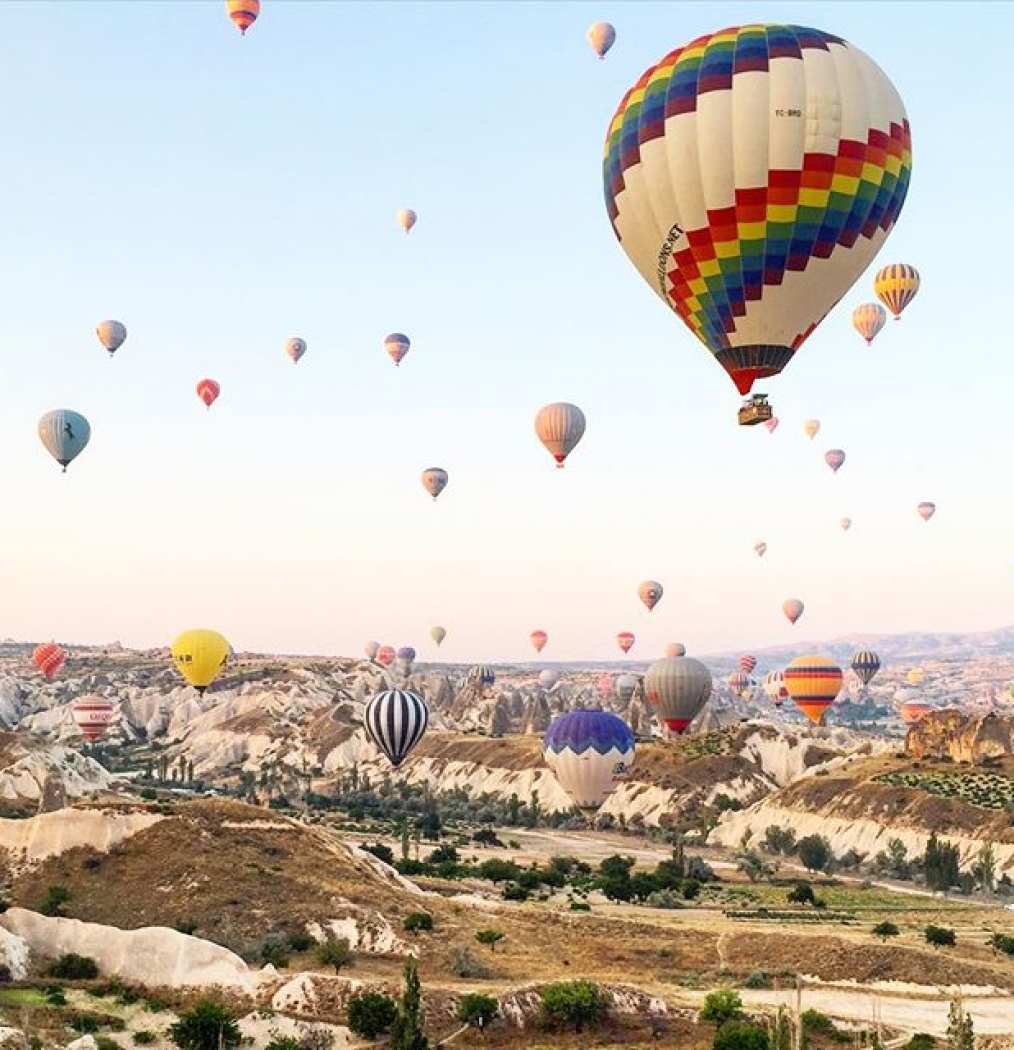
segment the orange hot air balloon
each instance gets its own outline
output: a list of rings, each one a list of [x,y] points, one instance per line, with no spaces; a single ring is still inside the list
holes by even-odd
[[[919,722],[929,714],[933,709],[932,705],[924,701],[916,700],[910,700],[901,704],[900,709],[900,714],[903,721],[906,725],[913,725]]]
[[[535,630],[530,634],[530,639],[536,651],[541,653],[545,646],[548,640],[548,634],[542,630]]]
[[[35,649],[32,655],[32,662],[41,672],[47,680],[51,680],[64,666],[66,658],[63,648],[51,642],[41,644]]]
[[[816,725],[821,723],[826,712],[840,692],[843,684],[843,671],[831,659],[823,656],[800,656],[791,661],[784,671],[784,685],[796,705],[808,719]]]
[[[72,712],[75,723],[87,742],[93,743],[104,734],[115,713],[115,705],[111,700],[93,695],[88,695],[75,702],[72,708]]]
[[[211,379],[203,379],[196,385],[196,391],[198,396],[208,409],[217,399],[220,393],[220,387],[218,383]]]
[[[804,605],[799,599],[787,599],[782,606],[783,612],[792,624],[795,624],[802,614],[804,610]]]
[[[621,649],[625,654],[628,653],[635,643],[635,637],[633,633],[629,632],[622,632],[617,635],[617,641]]]
[[[260,12],[260,0],[226,0],[226,7],[228,15],[243,35],[256,20]]]
[[[384,645],[379,648],[376,654],[375,661],[379,663],[386,668],[391,665],[396,657],[396,650],[392,647],[388,645]]]

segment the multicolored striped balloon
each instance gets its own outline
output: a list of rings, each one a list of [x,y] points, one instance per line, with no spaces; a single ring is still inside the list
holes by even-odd
[[[907,264],[892,264],[880,269],[874,280],[874,292],[898,321],[902,312],[914,298],[918,291],[921,283],[919,274],[915,268]]]
[[[871,345],[873,339],[882,329],[886,322],[887,316],[885,309],[880,305],[875,303],[866,303],[854,308],[852,316],[852,322],[854,327],[866,341],[867,346]]]
[[[256,20],[260,12],[260,0],[226,0],[227,14],[243,35]]]
[[[911,137],[904,106],[893,84],[868,56],[836,35],[801,26],[756,24],[730,28],[692,40],[648,69],[622,99],[607,133],[603,165],[606,205],[617,239],[641,275],[730,375],[741,395],[749,392],[756,379],[779,374],[819,323],[873,260],[895,224],[907,194],[911,168]]]
[[[820,725],[827,710],[841,691],[843,680],[842,670],[830,658],[822,656],[800,656],[791,661],[784,671],[784,682],[789,695],[807,718],[816,725]]]

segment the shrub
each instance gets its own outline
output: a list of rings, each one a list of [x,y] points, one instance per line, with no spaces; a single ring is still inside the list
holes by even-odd
[[[489,968],[466,947],[458,947],[453,950],[448,967],[449,972],[455,977],[473,979],[488,979],[491,975]]]
[[[48,1004],[54,1006],[63,1006],[67,1005],[67,1000],[63,989],[59,986],[52,986],[45,989],[44,993]]]
[[[41,914],[52,917],[64,915],[62,907],[71,897],[70,891],[62,885],[51,885],[47,887],[46,896],[38,909]]]
[[[757,1025],[738,1021],[729,1021],[717,1031],[712,1046],[714,1050],[770,1050],[770,1040],[767,1030]]]
[[[1007,935],[999,933],[994,933],[991,938],[990,944],[994,949],[1007,955],[1014,955],[1014,936]]]
[[[587,901],[575,899],[572,898],[569,903],[569,910],[576,912],[591,912],[591,906]]]
[[[313,937],[305,931],[292,931],[287,934],[288,947],[294,952],[302,953],[314,948],[317,943]]]
[[[937,1045],[937,1041],[933,1036],[926,1033],[916,1033],[905,1045],[903,1050],[933,1050]]]
[[[873,927],[872,932],[875,936],[885,940],[890,937],[898,936],[900,932],[899,927],[891,921],[882,921]]]
[[[510,883],[504,887],[502,895],[505,900],[522,902],[529,899],[530,891],[522,885],[514,883]]]
[[[106,1035],[97,1035],[94,1037],[97,1050],[123,1050],[117,1041]]]
[[[72,953],[67,953],[62,955],[47,968],[46,975],[67,980],[83,980],[96,978],[99,974],[99,968],[93,959]]]
[[[212,999],[202,999],[191,1009],[180,1014],[179,1018],[168,1030],[169,1037],[182,1050],[222,1050],[227,1047],[237,1047],[242,1039],[234,1014],[224,1004]]]
[[[492,858],[483,862],[478,868],[478,875],[496,884],[499,882],[516,881],[522,871],[517,864],[496,858]]]
[[[434,925],[432,915],[424,912],[412,912],[403,919],[403,929],[408,932],[431,931]]]
[[[805,1032],[812,1033],[818,1033],[829,1034],[835,1031],[835,1026],[831,1018],[821,1012],[811,1009],[807,1009],[801,1013],[801,1021]]]
[[[475,939],[480,943],[489,946],[492,952],[495,952],[495,945],[504,938],[505,934],[501,931],[493,929],[486,929],[478,931],[475,935]]]
[[[100,1026],[98,1018],[95,1015],[86,1013],[79,1013],[71,1016],[67,1022],[71,1028],[81,1034],[93,1034],[97,1032]]]
[[[449,845],[441,845],[430,852],[425,859],[426,863],[435,865],[447,862],[457,864],[460,859],[457,849],[453,846]]]
[[[700,1020],[713,1023],[720,1026],[729,1021],[739,1019],[742,1015],[742,1001],[740,995],[733,989],[722,989],[710,993],[706,996],[700,1014]]]
[[[755,989],[766,988],[770,986],[770,978],[766,971],[762,970],[757,970],[750,973],[744,980],[744,987],[751,989]]]
[[[179,932],[186,935],[192,935],[198,927],[198,923],[194,921],[185,919],[180,919],[175,923],[174,928]]]
[[[801,881],[796,883],[793,889],[787,895],[788,902],[803,904],[813,904],[815,901],[815,896],[811,884]]]
[[[541,1022],[546,1028],[571,1027],[580,1034],[585,1028],[599,1024],[606,1018],[608,1011],[607,1001],[601,991],[589,981],[579,980],[546,985],[540,993]]]
[[[351,964],[353,957],[348,939],[344,938],[328,940],[317,948],[316,957],[321,966],[333,966],[337,974],[343,967]]]
[[[953,929],[941,927],[931,924],[926,926],[924,932],[926,941],[935,946],[953,946],[956,942],[956,935]]]
[[[132,1038],[134,1043],[138,1045],[148,1045],[155,1042],[157,1037],[155,1033],[149,1030],[139,1030],[134,1032]]]
[[[287,968],[289,960],[289,944],[288,939],[285,935],[278,933],[271,933],[264,937],[258,947],[258,954],[261,961],[265,964],[269,964],[279,968]]]
[[[391,1028],[397,1016],[397,1006],[395,1000],[390,996],[373,991],[357,992],[351,996],[348,1003],[348,1025],[353,1033],[363,1038],[373,1040]]]
[[[470,993],[463,996],[458,1005],[455,1016],[458,1021],[481,1029],[494,1020],[499,1010],[498,1003],[495,997],[479,993]]]
[[[302,1044],[300,1039],[295,1036],[288,1036],[276,1035],[265,1045],[265,1050],[302,1050]]]
[[[387,845],[380,843],[373,843],[369,844],[365,844],[362,848],[373,855],[386,864],[393,866],[395,862],[393,851]]]

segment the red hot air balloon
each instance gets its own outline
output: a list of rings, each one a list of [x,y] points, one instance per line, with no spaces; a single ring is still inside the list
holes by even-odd
[[[741,671],[748,675],[752,674],[756,667],[757,661],[753,655],[747,654],[743,654],[738,659],[738,663]]]
[[[548,640],[548,634],[542,630],[536,630],[531,632],[530,639],[537,652],[541,653],[545,646]]]
[[[391,666],[396,657],[396,652],[394,648],[388,645],[384,645],[379,648],[376,654],[376,661],[385,667]]]
[[[32,655],[32,662],[37,667],[47,680],[51,680],[64,666],[66,658],[63,648],[51,642],[41,644],[35,649]]]
[[[205,378],[201,380],[196,387],[197,394],[201,401],[210,409],[211,405],[216,401],[220,393],[220,386],[215,380]]]
[[[628,653],[635,643],[635,636],[630,632],[622,632],[617,635],[617,641],[621,649],[625,654]]]
[[[93,743],[104,734],[115,713],[115,706],[113,702],[105,698],[93,695],[89,695],[81,698],[75,702],[72,708],[73,719],[87,742]]]

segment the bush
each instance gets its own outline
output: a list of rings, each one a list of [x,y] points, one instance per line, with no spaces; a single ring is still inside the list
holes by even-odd
[[[134,1032],[132,1038],[134,1043],[138,1045],[148,1045],[154,1043],[157,1037],[155,1033],[149,1030],[139,1030]]]
[[[521,902],[529,900],[530,891],[523,886],[515,883],[510,883],[504,887],[502,895],[505,900]]]
[[[579,980],[546,985],[540,992],[541,1022],[546,1028],[573,1027],[578,1034],[588,1027],[598,1025],[606,1018],[608,1011],[607,1001],[601,991],[589,981]]]
[[[321,966],[333,966],[337,974],[341,968],[351,964],[353,957],[348,939],[344,938],[328,940],[317,948],[316,957]]]
[[[308,951],[316,946],[317,943],[313,937],[305,931],[294,931],[287,934],[288,947],[294,952],[300,953]]]
[[[456,865],[460,859],[457,849],[453,846],[449,845],[441,845],[430,852],[425,859],[426,863],[435,865],[448,862],[452,863]]]
[[[431,931],[434,925],[432,915],[424,912],[413,912],[404,918],[403,923],[403,929],[407,932]]]
[[[742,1001],[740,995],[733,989],[721,989],[706,995],[700,1014],[700,1020],[713,1023],[720,1026],[731,1020],[736,1020],[742,1017]]]
[[[491,975],[489,968],[466,947],[458,947],[453,950],[448,967],[449,971],[454,977],[472,979],[488,979]]]
[[[504,938],[505,934],[501,931],[493,929],[486,929],[478,931],[475,935],[475,939],[480,943],[489,946],[492,952],[495,952],[495,945]]]
[[[351,996],[348,1003],[348,1026],[355,1035],[372,1040],[389,1030],[397,1016],[397,1005],[394,999],[387,995],[373,991],[357,992]]]
[[[569,903],[569,910],[576,912],[591,912],[591,906],[589,902],[572,898]]]
[[[97,1050],[123,1050],[117,1041],[106,1035],[97,1035],[94,1037]]]
[[[712,1046],[714,1050],[770,1050],[770,1039],[766,1029],[754,1024],[735,1021],[729,1021],[720,1028],[716,1034]]]
[[[744,987],[751,989],[757,989],[769,987],[771,983],[770,978],[766,971],[762,970],[757,970],[750,973],[744,980]]]
[[[51,917],[63,915],[62,907],[71,897],[70,891],[62,885],[51,885],[47,887],[46,896],[38,909],[41,914]]]
[[[479,876],[496,884],[500,882],[516,881],[522,872],[516,863],[492,858],[479,865],[477,872]]]
[[[67,1022],[70,1027],[75,1031],[81,1034],[94,1034],[100,1029],[99,1020],[95,1015],[86,1013],[78,1013],[70,1017]]]
[[[387,845],[379,843],[374,843],[370,844],[365,844],[362,848],[373,855],[386,864],[393,866],[395,862],[393,851]]]
[[[286,1036],[276,1035],[265,1045],[265,1050],[303,1050],[301,1040],[295,1036]]]
[[[885,940],[890,937],[898,936],[900,932],[899,927],[891,921],[882,921],[873,927],[872,932],[875,935]]]
[[[931,1035],[924,1033],[916,1033],[905,1045],[903,1050],[933,1050],[937,1045],[936,1039]]]
[[[48,1004],[54,1006],[63,1006],[67,1005],[67,1000],[63,989],[59,986],[52,986],[45,989],[44,993]]]
[[[817,835],[811,835],[799,840],[797,844],[797,854],[800,860],[809,871],[828,871],[833,861],[833,855],[830,844],[827,838]]]
[[[801,1020],[804,1031],[810,1033],[818,1033],[829,1034],[836,1031],[835,1025],[830,1017],[818,1011],[811,1009],[807,1009],[801,1013]]]
[[[924,932],[926,941],[935,946],[953,946],[956,942],[955,930],[949,928],[939,927],[931,924],[926,926]]]
[[[272,933],[265,936],[258,946],[258,954],[260,961],[266,965],[271,965],[281,969],[287,968],[289,961],[289,944],[288,939],[285,935],[278,933]]]
[[[1007,955],[1014,955],[1014,936],[1007,935],[999,933],[994,933],[991,938],[990,943],[991,947],[1000,952]]]
[[[499,1008],[495,997],[479,993],[470,993],[463,996],[459,1002],[455,1015],[456,1019],[465,1024],[482,1029],[496,1018]]]
[[[815,901],[815,895],[811,885],[807,882],[800,881],[796,883],[794,887],[787,895],[788,901],[792,903],[807,904],[813,904]]]
[[[67,980],[84,980],[96,978],[99,974],[99,969],[95,961],[91,958],[78,955],[74,953],[67,953],[62,955],[48,967],[45,972],[49,976]]]
[[[180,1014],[179,1018],[168,1030],[169,1037],[182,1050],[222,1050],[227,1047],[237,1047],[242,1039],[234,1014],[224,1004],[212,999],[202,999],[190,1010]]]

